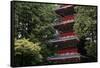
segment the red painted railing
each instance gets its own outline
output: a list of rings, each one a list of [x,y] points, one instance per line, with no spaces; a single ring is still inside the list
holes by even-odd
[[[78,36],[73,32],[68,32],[66,33],[62,33],[61,32],[60,37],[72,36]]]
[[[55,53],[59,54],[70,53],[78,53],[78,48],[74,47],[68,47],[70,48],[65,48],[61,50],[59,50]]]
[[[66,15],[68,16],[64,16],[62,19],[62,21],[73,20],[75,19],[75,16],[73,15]]]

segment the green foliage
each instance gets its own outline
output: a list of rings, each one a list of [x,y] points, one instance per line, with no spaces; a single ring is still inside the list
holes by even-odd
[[[54,9],[54,5],[50,4],[43,4],[39,3],[41,4],[37,3],[27,3],[21,2],[21,3],[19,2],[17,3],[15,3],[15,18],[16,16],[15,23],[15,31],[16,29],[15,34],[16,38],[21,38],[26,37],[24,38],[29,38],[33,41],[43,40],[43,36],[45,35],[43,31],[47,31],[44,29],[46,29],[48,25],[49,26],[53,21],[56,17],[56,16],[53,10]],[[53,34],[50,32],[46,32],[46,35],[50,35],[49,36]],[[49,31],[50,29],[51,28],[53,27],[49,27]]]
[[[26,65],[26,64],[29,65],[38,63],[42,61],[42,55],[40,54],[41,50],[41,49],[40,45],[39,47],[40,43],[35,43],[31,42],[27,39],[23,38],[24,39],[15,40],[15,56],[17,60],[15,63],[20,65],[20,64],[21,63],[21,65]],[[16,62],[18,61],[22,61],[20,62]],[[19,59],[19,57],[20,57],[20,58]]]
[[[79,36],[80,39],[88,40],[87,39],[89,40],[85,42],[84,41],[85,45],[84,46],[86,50],[88,56],[96,57],[96,46],[97,48],[96,44],[96,40],[97,36],[96,37],[97,34],[96,32],[97,18],[96,14],[97,16],[97,10],[96,12],[97,8],[98,7],[92,6],[76,6],[75,8],[77,15],[76,13],[76,17],[74,27],[75,31]]]
[[[79,34],[79,37],[86,36],[90,33],[91,29],[96,28],[96,7],[91,6],[93,7],[87,6],[77,6],[75,9],[77,14],[76,15],[75,23],[74,27],[75,31]],[[92,27],[93,26],[95,27]]]
[[[45,43],[46,39],[49,39],[54,34],[54,30],[50,25],[56,17],[56,15],[54,11],[55,6],[53,5],[55,4],[47,4],[35,3],[19,2],[15,2],[14,8],[15,8],[15,35],[16,40],[15,41],[15,49],[16,65],[18,62],[18,66],[20,63],[20,65],[24,65],[33,64],[33,65],[38,64],[44,64],[41,62],[46,62],[46,59],[47,57],[51,52],[47,46],[48,44]],[[24,58],[26,60],[20,59],[24,57]],[[41,60],[41,56],[42,58],[44,60]],[[25,39],[22,38],[27,38]],[[41,43],[39,44],[36,43]],[[23,55],[25,56],[22,56]]]
[[[86,42],[87,47],[86,45],[85,50],[86,48],[87,52],[88,55],[96,58],[97,57],[96,54],[97,56],[96,52],[97,52],[96,48],[96,44],[92,42],[90,43],[91,42]]]

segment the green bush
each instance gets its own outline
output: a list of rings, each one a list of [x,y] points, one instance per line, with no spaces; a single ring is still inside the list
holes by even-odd
[[[15,40],[15,56],[16,60],[15,58],[15,64],[20,65],[31,65],[32,63],[32,65],[42,62],[42,55],[40,54],[41,48],[39,45],[41,43],[35,43],[31,42],[27,39],[23,38],[24,39]]]

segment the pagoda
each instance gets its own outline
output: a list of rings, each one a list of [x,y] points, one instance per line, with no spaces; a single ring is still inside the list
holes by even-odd
[[[55,11],[57,15],[58,13],[59,17],[56,21],[55,19],[55,23],[54,21],[53,26],[56,31],[56,37],[55,37],[47,42],[54,44],[53,45],[53,46],[55,49],[56,50],[54,55],[53,56],[49,56],[47,59],[48,61],[56,63],[67,63],[76,62],[80,62],[80,53],[77,45],[79,42],[80,41],[77,35],[73,29],[73,26],[75,22],[75,14],[74,7],[76,6],[72,5],[67,5],[67,4],[65,5],[60,5],[59,8],[58,7]]]

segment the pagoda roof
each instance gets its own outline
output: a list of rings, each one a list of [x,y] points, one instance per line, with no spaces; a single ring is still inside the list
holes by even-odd
[[[76,58],[80,58],[82,56],[79,54],[76,54],[72,55],[68,55],[60,56],[56,56],[48,57],[47,60],[58,60],[61,59],[59,60],[65,59]]]
[[[56,22],[51,25],[55,26],[62,25],[72,23],[76,20],[73,19],[71,20],[64,21],[58,22]]]
[[[75,13],[74,8],[74,6],[72,5],[66,5],[62,7],[58,7],[55,11],[58,15],[63,16],[70,15]]]
[[[73,7],[73,5],[66,5],[62,6],[59,6],[55,9],[58,10],[65,9],[71,7]]]
[[[69,40],[74,40],[74,39],[78,40],[80,39],[76,36],[67,36],[65,37],[59,37],[55,39],[50,40],[47,42],[53,42],[51,43],[56,42],[61,42]]]

